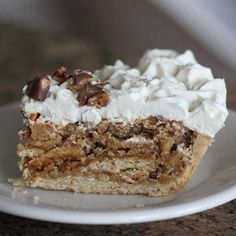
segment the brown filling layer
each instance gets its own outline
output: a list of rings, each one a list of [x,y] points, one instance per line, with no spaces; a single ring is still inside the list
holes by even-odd
[[[21,164],[26,179],[30,179],[38,177],[54,178],[69,175],[95,173],[104,173],[118,181],[125,181],[130,183],[157,179],[161,182],[169,181],[182,173],[184,169],[187,165],[191,165],[192,149],[193,144],[196,133],[183,126],[182,122],[168,121],[160,117],[150,117],[150,118],[136,121],[132,124],[129,123],[125,125],[117,123],[115,124],[104,120],[94,128],[87,124],[70,124],[63,128],[56,127],[50,124],[35,124],[30,126],[19,134],[24,145],[19,145],[18,154],[22,157]],[[136,142],[135,139],[139,139],[143,142]]]

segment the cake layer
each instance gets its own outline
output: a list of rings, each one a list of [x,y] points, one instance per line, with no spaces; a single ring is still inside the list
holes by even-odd
[[[88,192],[96,187],[88,185],[85,189],[85,181],[93,179],[96,184],[100,184],[95,192],[104,193],[122,193],[128,193],[139,189],[137,193],[153,195],[155,183],[157,196],[163,192],[162,188],[172,192],[179,190],[185,183],[189,177],[185,177],[195,168],[199,161],[198,157],[193,155],[194,149],[194,144],[197,139],[208,140],[203,148],[206,148],[211,139],[208,137],[200,135],[184,126],[181,122],[169,121],[161,117],[149,117],[149,118],[126,124],[118,123],[114,123],[104,120],[95,127],[88,123],[74,124],[69,124],[64,127],[60,127],[50,124],[33,124],[23,131],[20,132],[20,136],[23,143],[18,145],[18,154],[21,158],[20,167],[23,173],[23,179],[28,185],[41,187],[45,184],[44,188],[61,189],[67,189]],[[68,180],[75,181],[74,184],[69,184]],[[107,190],[103,189],[105,185],[110,186]],[[131,188],[125,190],[128,184]],[[60,188],[55,187],[60,183]]]

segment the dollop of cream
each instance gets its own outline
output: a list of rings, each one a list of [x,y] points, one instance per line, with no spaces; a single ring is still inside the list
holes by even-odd
[[[185,51],[183,54],[179,54],[175,51],[171,50],[167,50],[153,49],[146,52],[141,58],[137,66],[132,68],[121,61],[117,60],[114,65],[105,66],[101,69],[94,72],[98,80],[106,84],[103,89],[108,93],[110,100],[106,107],[98,108],[91,106],[80,106],[74,93],[68,89],[67,82],[59,86],[52,80],[49,95],[43,102],[36,101],[25,95],[22,100],[22,109],[27,114],[37,112],[41,114],[40,118],[37,122],[49,121],[58,125],[65,125],[69,123],[84,121],[98,124],[104,117],[112,122],[131,122],[139,118],[143,119],[149,116],[162,116],[167,119],[182,121],[184,125],[200,133],[213,137],[223,126],[228,114],[226,106],[226,88],[224,79],[214,78],[211,70],[199,64],[190,50]]]

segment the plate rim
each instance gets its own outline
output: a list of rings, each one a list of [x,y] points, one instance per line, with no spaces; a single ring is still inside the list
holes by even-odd
[[[75,224],[98,225],[123,224],[145,223],[155,221],[167,220],[189,215],[207,210],[221,205],[235,199],[236,195],[236,183],[231,186],[219,192],[212,194],[206,197],[203,197],[193,201],[184,203],[180,203],[173,206],[168,206],[148,208],[135,208],[123,210],[113,210],[87,211],[83,210],[79,211],[75,211],[63,209],[50,209],[52,208],[36,205],[29,205],[25,203],[15,201],[12,199],[0,196],[0,210],[6,213],[31,219],[53,222],[62,223]]]
[[[45,206],[27,204],[0,195],[0,211],[10,214],[31,219],[38,220],[61,223],[95,225],[123,224],[146,223],[144,222],[158,221],[172,219],[204,211],[216,207],[233,200],[236,199],[236,182],[227,187],[226,183],[223,188],[219,192],[215,192],[207,196],[204,196],[190,202],[178,203],[173,206],[149,207],[132,208],[115,210],[81,210],[77,211],[66,209],[56,209]],[[0,112],[4,109],[9,110],[16,108],[20,104],[16,102],[8,105],[0,106]],[[235,111],[229,109],[229,112],[236,113]]]

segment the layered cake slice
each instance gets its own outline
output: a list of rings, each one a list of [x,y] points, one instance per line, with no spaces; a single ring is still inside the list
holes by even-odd
[[[182,189],[191,177],[216,133],[223,127],[228,113],[226,107],[226,91],[224,79],[213,78],[211,70],[197,63],[191,51],[180,54],[171,50],[162,50],[154,49],[146,52],[140,60],[137,66],[132,69],[119,60],[112,66],[107,66],[92,73],[81,70],[76,70],[70,74],[65,67],[61,67],[51,76],[37,77],[29,82],[23,89],[24,96],[21,105],[21,110],[24,117],[25,128],[18,133],[22,142],[18,145],[17,152],[20,158],[19,166],[22,173],[22,179],[27,186],[55,190],[64,190],[87,193],[118,194],[143,194],[151,196],[160,196],[174,193]],[[13,184],[17,185],[19,181],[13,179]]]

